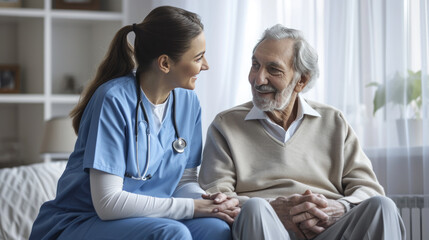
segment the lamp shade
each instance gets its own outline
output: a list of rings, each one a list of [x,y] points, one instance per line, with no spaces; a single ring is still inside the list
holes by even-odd
[[[69,153],[73,152],[74,147],[77,137],[73,129],[72,124],[72,120],[67,117],[56,117],[58,118],[53,118],[47,121],[45,125],[43,140],[41,148],[41,153]]]

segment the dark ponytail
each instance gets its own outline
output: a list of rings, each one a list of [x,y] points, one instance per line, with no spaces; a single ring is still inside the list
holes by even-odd
[[[71,111],[70,115],[73,119],[73,129],[77,135],[80,123],[84,110],[97,88],[104,83],[112,79],[129,74],[135,67],[133,56],[133,49],[127,40],[128,33],[132,31],[132,25],[127,25],[129,26],[122,27],[115,35],[110,45],[109,50],[104,59],[98,68],[96,76],[85,89],[81,96],[81,98],[75,108]]]

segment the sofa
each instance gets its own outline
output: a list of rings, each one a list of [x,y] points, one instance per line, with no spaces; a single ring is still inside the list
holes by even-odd
[[[66,165],[66,161],[54,161],[52,162],[36,163],[34,164],[0,169],[0,240],[15,240],[28,239],[31,231],[32,225],[38,214],[41,205],[46,201],[54,198],[56,193],[56,188],[58,180],[64,170]]]

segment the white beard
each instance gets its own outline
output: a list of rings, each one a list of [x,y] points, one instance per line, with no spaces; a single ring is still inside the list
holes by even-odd
[[[285,89],[280,92],[276,92],[273,99],[266,97],[262,97],[258,96],[257,91],[254,85],[252,85],[253,103],[254,105],[262,111],[266,111],[270,112],[276,110],[282,110],[287,106],[289,105],[294,89],[299,80],[299,78],[297,78],[297,79],[291,82]]]

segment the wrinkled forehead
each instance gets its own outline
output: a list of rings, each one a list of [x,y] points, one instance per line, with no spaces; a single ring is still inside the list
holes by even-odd
[[[285,67],[291,67],[293,62],[294,48],[294,40],[286,38],[281,40],[271,39],[266,39],[261,42],[256,48],[253,54],[252,58],[262,63],[274,63],[278,65],[282,65]]]

